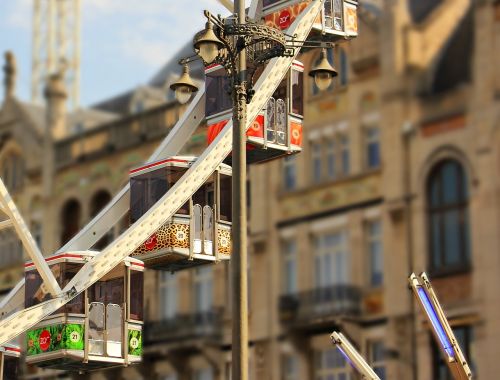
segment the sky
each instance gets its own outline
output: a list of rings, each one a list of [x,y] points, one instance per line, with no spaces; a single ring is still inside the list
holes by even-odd
[[[194,33],[203,28],[206,21],[202,10],[207,9],[216,14],[225,14],[229,13],[215,0],[81,0],[81,85],[80,89],[81,105],[86,106],[118,94],[146,82],[186,43],[192,40]],[[19,99],[30,100],[32,15],[33,0],[0,0],[0,66],[3,66],[3,51],[12,50],[17,58],[18,74],[16,93]],[[3,96],[3,88],[0,92],[0,101]]]

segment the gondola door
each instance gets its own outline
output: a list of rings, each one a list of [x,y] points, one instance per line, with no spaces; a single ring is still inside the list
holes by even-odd
[[[89,305],[89,331],[88,335],[89,343],[89,355],[105,356],[112,357],[123,357],[123,337],[124,325],[123,310],[122,306],[124,301],[124,278],[116,278],[106,281],[101,281],[96,283],[90,293],[91,301]]]

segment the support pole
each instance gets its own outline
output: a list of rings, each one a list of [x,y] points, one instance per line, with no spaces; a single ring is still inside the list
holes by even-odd
[[[246,180],[246,104],[247,97],[246,88],[246,51],[243,47],[238,55],[237,69],[233,74],[233,137],[232,168],[233,172],[232,181],[233,190],[232,195],[233,210],[232,214],[233,246],[233,256],[231,261],[233,290],[232,295],[233,312],[232,325],[232,380],[247,380],[248,376],[248,292],[247,269],[247,239]],[[235,5],[235,12],[241,25],[245,23],[245,0],[236,0]]]

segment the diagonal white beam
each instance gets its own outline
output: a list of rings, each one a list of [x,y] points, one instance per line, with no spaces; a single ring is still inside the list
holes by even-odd
[[[232,123],[229,122],[214,141],[168,193],[157,202],[150,210],[119,237],[83,267],[63,290],[64,294],[59,297],[14,314],[4,320],[0,320],[0,345],[11,340],[37,323],[45,317],[49,315],[101,278],[129,255],[155,231],[168,220],[220,165],[232,149]],[[247,129],[271,96],[287,72],[295,56],[291,57],[282,57],[271,60],[255,85],[256,93],[248,107]],[[308,6],[287,30],[287,34],[296,34],[298,40],[305,40],[323,3],[321,0],[311,1]]]
[[[54,297],[59,295],[61,293],[61,289],[31,234],[10,195],[2,180],[0,178],[0,203],[9,219],[24,247],[42,278],[46,288]]]
[[[13,225],[12,221],[9,219],[1,222],[0,223],[0,231],[7,228],[12,227]]]

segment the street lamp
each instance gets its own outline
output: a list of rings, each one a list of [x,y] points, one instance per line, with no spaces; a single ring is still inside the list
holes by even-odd
[[[325,48],[322,48],[321,54],[319,63],[314,66],[309,72],[309,76],[313,77],[316,85],[320,91],[326,90],[330,86],[332,79],[338,75],[338,73],[335,69],[329,62],[327,58],[327,53]]]
[[[213,23],[209,20],[206,24],[206,28],[195,36],[193,45],[196,52],[204,62],[208,65],[212,63],[218,56],[220,51],[224,46],[223,42],[215,35],[213,28]]]
[[[194,36],[193,43],[196,54],[208,65],[217,63],[224,67],[231,82],[230,86],[233,106],[232,185],[232,224],[233,248],[231,266],[233,290],[232,347],[233,354],[232,373],[234,379],[245,380],[248,376],[248,320],[247,315],[248,299],[247,262],[246,157],[246,123],[247,105],[250,101],[253,93],[253,76],[258,67],[275,57],[295,55],[295,49],[306,46],[306,42],[296,40],[294,36],[287,36],[282,31],[261,23],[246,21],[245,4],[244,0],[236,0],[235,5],[235,14],[225,19],[220,16],[216,17],[205,10],[205,15],[208,21],[205,28]],[[170,86],[182,100],[189,99],[186,92],[193,89],[187,79],[188,75],[185,70],[179,81]],[[324,83],[336,75],[335,70],[328,64],[316,68],[318,86],[323,89]],[[307,43],[308,47],[333,47],[331,43],[312,42]],[[187,64],[194,57],[190,57],[182,61]],[[326,52],[323,53],[326,61]]]
[[[180,102],[178,103],[184,104],[188,102],[191,96],[191,94],[198,91],[198,88],[194,82],[189,74],[189,68],[186,62],[183,62],[183,72],[180,78],[175,82],[170,85],[170,89],[175,92],[175,98]]]

